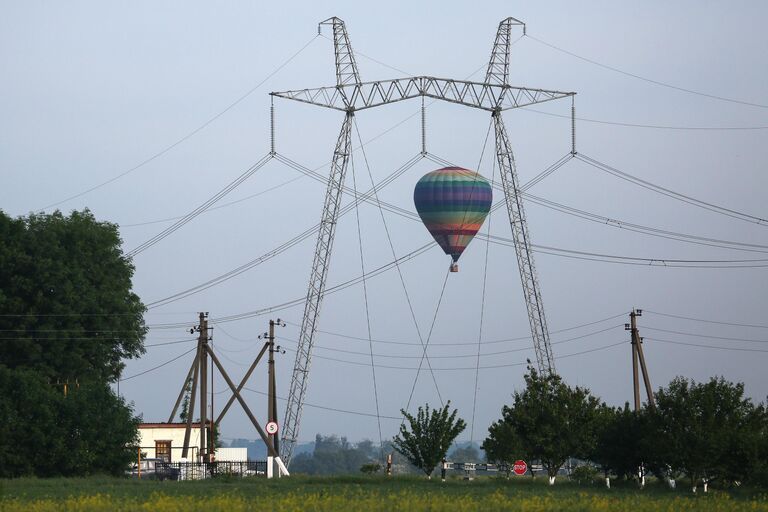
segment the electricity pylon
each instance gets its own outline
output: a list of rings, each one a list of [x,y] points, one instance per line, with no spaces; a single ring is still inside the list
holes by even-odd
[[[317,328],[331,255],[343,186],[351,150],[351,129],[355,112],[418,97],[427,97],[480,109],[490,112],[495,126],[496,150],[519,269],[539,372],[547,375],[555,371],[542,299],[532,255],[530,238],[526,223],[514,157],[501,115],[502,111],[573,96],[573,92],[517,87],[508,85],[508,73],[512,26],[521,26],[525,34],[525,24],[511,17],[500,21],[485,79],[481,82],[421,76],[366,82],[361,81],[344,21],[333,16],[319,24],[332,26],[336,69],[336,86],[270,93],[274,96],[343,111],[345,115],[333,156],[312,267],[282,432],[281,454],[284,461],[289,462],[298,437],[303,404],[306,393],[314,338]]]

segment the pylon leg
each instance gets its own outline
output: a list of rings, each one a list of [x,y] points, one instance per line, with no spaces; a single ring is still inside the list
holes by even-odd
[[[514,157],[503,122],[500,111],[494,111],[493,116],[496,139],[496,149],[508,214],[513,236],[514,244],[529,320],[539,373],[546,375],[555,373],[554,361],[550,344],[548,330],[538,280],[536,274],[531,248],[530,236],[527,226],[519,186]]]
[[[325,288],[344,182],[351,151],[351,131],[354,113],[347,111],[334,152],[312,267],[294,367],[289,392],[282,432],[281,453],[284,464],[289,464],[294,446],[298,438],[301,417],[305,393],[307,388],[313,342],[317,327],[323,295]]]

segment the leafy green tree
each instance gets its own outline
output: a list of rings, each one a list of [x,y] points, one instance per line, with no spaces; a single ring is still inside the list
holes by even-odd
[[[0,432],[0,477],[8,478],[33,474],[41,477],[83,475],[98,473],[120,474],[134,458],[137,444],[137,419],[123,400],[115,397],[108,384],[91,381],[80,385],[73,385],[65,397],[61,387],[51,385],[33,371],[27,369],[11,370],[0,364],[0,412],[3,418],[3,427]]]
[[[408,427],[405,423],[401,424],[399,434],[393,438],[393,445],[397,451],[403,455],[415,466],[423,471],[429,479],[435,467],[443,459],[454,440],[466,427],[464,420],[456,417],[458,412],[455,408],[452,413],[449,413],[450,401],[441,409],[430,410],[428,403],[424,408],[420,406],[415,417],[401,408],[401,412],[407,421]]]
[[[516,460],[521,459],[531,461],[530,453],[525,451],[525,447],[518,435],[511,419],[512,417],[511,409],[505,405],[502,409],[502,418],[493,423],[488,429],[489,433],[488,437],[484,440],[481,446],[484,451],[489,462],[507,466],[507,476],[510,475],[512,466]],[[535,479],[535,475],[529,463],[529,470]]]
[[[131,409],[110,390],[109,383],[116,381],[124,366],[121,359],[136,357],[143,353],[143,340],[147,330],[143,320],[144,306],[131,289],[132,263],[122,254],[117,226],[96,221],[88,210],[65,216],[58,212],[13,219],[0,211],[0,328],[5,333],[0,348],[0,410],[4,425],[0,432],[0,476],[19,476],[33,474],[40,476],[81,475],[97,472],[119,473],[133,456],[130,446],[135,445],[137,421]],[[63,386],[68,385],[69,393],[64,397]]]
[[[623,480],[634,476],[640,463],[652,461],[652,455],[646,446],[649,435],[649,422],[646,408],[637,412],[631,410],[627,402],[623,408],[603,408],[600,412],[597,419],[597,441],[589,459],[598,464],[603,471],[606,478],[612,473]]]
[[[9,478],[35,474],[39,476],[52,476],[56,474],[55,461],[59,460],[66,449],[63,437],[58,430],[61,392],[56,390],[32,371],[23,369],[13,371],[0,364],[0,416],[4,425],[0,432],[0,477]]]
[[[756,471],[761,459],[759,439],[766,434],[764,406],[757,407],[745,396],[743,383],[731,383],[720,377],[701,384],[678,376],[666,389],[662,388],[656,394],[656,411],[653,415],[654,426],[658,449],[656,455],[657,463],[664,463],[684,471],[690,479],[693,488],[701,481],[722,480],[726,482],[743,481]]]
[[[134,266],[121,252],[119,233],[115,224],[97,222],[89,210],[65,216],[58,212],[51,214],[33,214],[26,218],[12,219],[0,210],[0,300],[0,330],[13,334],[0,342],[0,361],[10,368],[28,368],[52,380],[84,380],[116,381],[124,365],[121,359],[137,357],[144,352],[143,341],[147,329],[142,318],[146,308],[131,290]]]
[[[530,459],[539,460],[548,472],[550,484],[554,483],[558,471],[569,457],[587,458],[593,451],[597,440],[598,413],[603,404],[585,388],[568,386],[555,374],[542,376],[530,367],[529,372],[525,377],[526,389],[522,392],[514,392],[512,406],[502,408],[502,418],[489,428],[489,436],[483,444],[490,456],[511,458],[515,453],[527,454]]]

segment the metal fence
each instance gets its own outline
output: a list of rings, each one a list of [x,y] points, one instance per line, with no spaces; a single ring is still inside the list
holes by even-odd
[[[253,476],[266,476],[267,465],[267,461],[218,461],[214,462],[157,462],[156,467],[157,476],[169,480],[198,480],[220,476],[250,477]]]

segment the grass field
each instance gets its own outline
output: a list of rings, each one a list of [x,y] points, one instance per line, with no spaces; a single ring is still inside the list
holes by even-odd
[[[597,486],[580,486],[570,482],[562,482],[551,488],[541,478],[534,482],[527,478],[511,479],[481,478],[471,482],[460,480],[432,481],[411,477],[294,477],[279,480],[251,479],[221,479],[192,482],[158,482],[99,477],[79,479],[24,479],[0,481],[0,511],[154,511],[205,512],[228,511],[333,511],[337,510],[380,511],[406,510],[427,511],[519,510],[524,511],[703,511],[768,511],[768,495],[757,490],[711,491],[706,495],[694,495],[681,489],[672,491],[660,485],[651,485],[641,492],[632,485],[616,486],[610,490]]]

